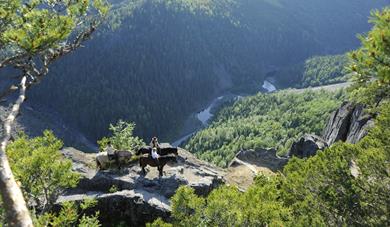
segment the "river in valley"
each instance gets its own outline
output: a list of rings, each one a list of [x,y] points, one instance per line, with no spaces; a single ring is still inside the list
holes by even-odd
[[[189,130],[191,132],[183,133],[183,135],[170,144],[174,146],[179,146],[189,139],[190,137],[200,130],[208,126],[209,122],[214,115],[214,111],[213,110],[218,106],[224,103],[232,100],[236,100],[242,98],[242,96],[233,94],[226,94],[228,95],[223,95],[218,97],[211,101],[211,102],[207,107],[200,111],[192,114],[191,115],[188,120],[190,121],[194,118],[201,124],[193,124]],[[275,86],[269,81],[265,80],[259,90],[263,92],[263,91],[268,92],[273,92],[277,90]]]

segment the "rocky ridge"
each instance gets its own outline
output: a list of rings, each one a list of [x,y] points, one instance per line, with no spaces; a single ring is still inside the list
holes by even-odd
[[[354,144],[358,142],[367,134],[369,129],[374,126],[374,118],[372,115],[365,112],[364,105],[359,104],[355,104],[348,102],[344,102],[341,107],[332,113],[324,130],[322,137],[314,135],[305,135],[293,144],[288,153],[288,157],[296,156],[302,158],[313,156],[319,151],[339,141],[341,141]]]
[[[364,106],[360,104],[353,104],[349,102],[345,102],[339,109],[333,112],[323,133],[323,137],[329,145],[330,145],[338,141],[343,141],[354,144],[364,137],[368,133],[368,129],[372,127],[374,123],[373,115],[367,114],[364,110]]]
[[[199,160],[193,155],[187,151],[179,148],[179,156],[176,163],[169,163],[164,168],[165,175],[159,179],[157,169],[152,167],[147,167],[148,171],[145,176],[141,174],[141,169],[137,162],[121,170],[114,169],[102,171],[97,171],[95,167],[95,154],[87,154],[72,148],[66,148],[61,151],[65,156],[73,161],[73,169],[81,174],[82,178],[77,188],[69,191],[64,195],[59,198],[58,202],[71,201],[80,201],[86,198],[92,198],[97,199],[98,205],[89,212],[99,210],[102,223],[106,226],[113,226],[118,224],[118,220],[124,221],[126,225],[135,226],[141,226],[160,217],[165,220],[169,220],[171,209],[169,200],[174,194],[178,187],[182,185],[187,185],[193,188],[198,195],[207,195],[212,190],[225,182],[224,176],[226,171]]]

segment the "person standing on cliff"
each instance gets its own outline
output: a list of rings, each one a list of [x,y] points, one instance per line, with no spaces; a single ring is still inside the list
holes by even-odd
[[[151,155],[154,160],[158,163],[159,163],[159,162],[158,158],[161,156],[158,153],[160,149],[160,145],[158,141],[158,138],[157,137],[153,137],[150,143],[151,151]]]

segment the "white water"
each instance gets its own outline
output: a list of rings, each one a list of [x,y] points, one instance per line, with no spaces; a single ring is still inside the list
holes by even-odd
[[[203,126],[207,126],[207,123],[213,115],[211,112],[212,107],[213,108],[217,101],[218,101],[224,98],[224,96],[221,96],[216,99],[205,109],[197,114],[196,116],[199,121],[201,121]]]
[[[202,111],[197,114],[197,119],[202,122],[203,125],[206,125],[208,120],[214,115],[210,112],[211,110],[212,105],[211,104],[208,108]]]
[[[268,91],[266,92],[271,92],[276,91],[276,87],[271,83],[269,81],[265,80],[263,83],[262,87]]]

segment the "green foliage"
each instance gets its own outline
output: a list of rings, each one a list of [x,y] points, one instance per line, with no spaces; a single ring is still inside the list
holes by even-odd
[[[109,189],[109,193],[113,193],[118,192],[118,187],[116,185],[112,185]]]
[[[161,218],[156,219],[153,223],[147,223],[146,226],[149,227],[173,227],[173,225],[169,223],[164,222]]]
[[[184,226],[191,226],[195,223],[201,223],[202,213],[205,206],[205,201],[203,198],[199,197],[194,193],[194,189],[186,186],[180,186],[177,190],[175,195],[171,198],[172,206],[172,215],[176,220],[180,220],[180,223]]]
[[[65,189],[76,186],[80,175],[72,171],[72,164],[70,160],[66,160],[59,151],[63,145],[61,141],[56,138],[53,133],[49,131],[45,131],[42,137],[38,137],[31,139],[27,138],[27,136],[22,134],[21,137],[12,143],[7,148],[7,154],[15,177],[21,184],[25,196],[36,203],[36,208],[47,210],[51,208],[60,194]]]
[[[347,61],[347,57],[344,55],[336,55],[334,56],[328,56],[314,57],[307,60],[305,62],[303,77],[302,82],[302,87],[315,86],[319,86],[321,85],[337,83],[346,81],[348,77],[347,72],[345,68]]]
[[[193,190],[188,187],[180,188],[172,200],[172,205],[176,207],[181,207],[181,209],[176,209],[173,213],[174,220],[173,224],[176,226],[268,226],[280,226],[285,223],[289,223],[291,219],[291,213],[289,209],[285,208],[281,202],[277,201],[278,194],[274,192],[276,188],[274,183],[268,182],[261,187],[253,187],[244,193],[239,192],[236,188],[224,186],[211,192],[204,202],[204,199],[195,195]],[[184,195],[185,199],[175,199]]]
[[[15,55],[27,54],[34,55],[41,51],[45,51],[51,48],[57,48],[64,41],[70,37],[73,31],[80,27],[81,21],[84,20],[87,13],[91,14],[91,11],[97,10],[100,15],[105,15],[108,10],[108,5],[102,0],[94,0],[92,6],[89,0],[62,1],[40,0],[32,0],[26,1],[18,0],[0,1],[0,46],[1,50],[8,48],[12,48],[17,54]],[[64,10],[59,10],[61,8]]]
[[[330,55],[326,56],[319,56],[311,57],[302,63],[287,67],[270,74],[277,80],[279,86],[284,87],[290,87],[292,86],[301,88],[306,87],[313,86],[318,86],[343,82],[347,81],[350,77],[346,69],[348,59],[346,55]]]
[[[106,137],[102,138],[98,143],[100,150],[103,151],[109,142],[110,142],[115,149],[120,150],[135,151],[139,148],[143,146],[145,146],[145,144],[139,137],[135,137],[133,136],[133,132],[136,124],[127,122],[120,120],[115,124],[116,125],[110,124],[109,128],[112,134],[112,136],[108,138]]]
[[[356,144],[337,143],[331,147],[313,157],[304,160],[296,158],[291,159],[281,173],[271,177],[261,176],[256,177],[255,182],[246,192],[239,192],[236,188],[224,186],[211,192],[206,198],[196,196],[193,189],[182,187],[178,189],[172,200],[174,226],[388,226],[390,219],[389,211],[390,197],[388,190],[390,186],[390,118],[390,103],[386,103],[381,108],[380,114],[376,121],[376,125],[363,140]],[[358,174],[353,174],[354,170]]]
[[[201,158],[214,163],[220,166],[226,166],[232,159],[237,152],[242,149],[277,148],[280,155],[284,155],[294,140],[306,133],[311,133],[320,134],[330,113],[338,107],[343,97],[343,92],[312,91],[300,92],[283,91],[271,94],[257,94],[256,96],[248,97],[238,101],[231,106],[223,109],[218,113],[213,123],[207,128],[199,132],[193,137],[190,140],[186,146],[187,149],[195,153]]]
[[[239,3],[233,0],[199,0],[154,0],[155,2],[162,3],[166,5],[166,7],[174,9],[176,11],[181,11],[188,12],[192,14],[198,14],[208,16],[227,16],[225,17],[231,16],[231,8]]]
[[[359,37],[363,46],[359,49],[350,53],[350,61],[349,69],[354,75],[355,85],[351,94],[351,98],[356,101],[367,104],[372,107],[376,106],[382,100],[390,97],[390,56],[389,52],[390,46],[390,7],[386,7],[381,11],[376,10],[372,12],[370,21],[374,26],[372,30],[366,35],[362,35]]]
[[[101,226],[98,220],[99,212],[97,212],[93,215],[86,215],[85,212],[87,209],[96,206],[97,202],[96,200],[86,199],[79,206],[74,202],[67,202],[63,203],[61,209],[58,214],[50,213],[46,213],[36,218],[34,221],[35,226],[51,226],[66,227],[70,226],[89,227],[97,227]]]
[[[299,215],[300,219],[307,221],[311,219],[308,212],[314,212],[330,225],[338,225],[342,224],[353,225],[384,226],[390,221],[388,206],[390,198],[385,188],[390,186],[389,144],[390,128],[390,105],[386,104],[381,109],[381,114],[376,123],[377,126],[360,142],[356,145],[339,143],[314,157],[306,161],[294,159],[284,169],[285,178],[281,188],[283,192],[282,197],[285,201],[286,205],[296,207],[295,215]],[[352,176],[352,167],[358,171],[358,176]],[[355,167],[353,163],[357,163]]]
[[[52,132],[48,131],[44,131],[43,136],[30,139],[24,134],[19,135],[19,138],[7,146],[7,153],[11,167],[17,181],[21,184],[21,188],[27,201],[29,201],[34,217],[34,226],[100,226],[98,220],[98,212],[91,216],[85,215],[84,211],[97,205],[97,200],[86,199],[79,205],[73,202],[67,202],[62,204],[61,210],[57,213],[52,212],[53,205],[57,200],[59,195],[66,189],[71,188],[76,186],[79,180],[79,174],[72,171],[72,164],[70,160],[65,159],[59,151],[62,147],[62,142],[56,138]],[[4,223],[3,216],[3,209],[0,202],[0,224]]]

